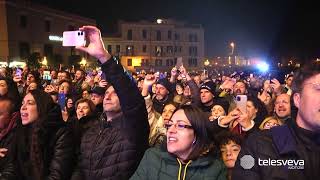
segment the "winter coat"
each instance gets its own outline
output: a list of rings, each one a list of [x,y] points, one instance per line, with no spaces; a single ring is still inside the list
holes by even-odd
[[[167,150],[162,147],[155,147],[147,150],[137,170],[130,180],[175,180],[179,179],[184,180],[226,180],[227,176],[226,172],[226,168],[222,160],[218,159],[212,154],[208,154],[200,157],[193,161],[190,160],[187,164],[183,164],[175,157],[167,152]]]

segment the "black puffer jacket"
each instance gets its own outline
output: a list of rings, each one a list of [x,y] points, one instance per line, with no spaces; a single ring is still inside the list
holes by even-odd
[[[40,132],[40,136],[43,143],[39,146],[42,148],[43,156],[43,172],[45,180],[69,180],[72,174],[75,163],[75,148],[72,131],[67,127],[65,122],[62,120],[61,111],[59,105],[55,104],[48,114],[48,117],[45,123],[43,129],[46,131]],[[34,180],[33,174],[31,169],[32,165],[30,158],[30,144],[31,140],[30,138],[31,126],[20,126],[18,130],[17,147],[17,161],[19,180]]]
[[[102,69],[106,76],[108,82],[112,84],[119,98],[122,112],[120,116],[112,120],[112,122],[106,122],[106,118],[102,115],[100,118],[100,123],[91,128],[83,135],[81,145],[81,153],[78,166],[78,170],[74,173],[72,180],[86,179],[87,180],[100,180],[111,179],[118,180],[129,179],[131,175],[135,172],[144,153],[148,146],[148,141],[149,127],[147,117],[147,113],[144,100],[139,91],[133,79],[124,71],[122,66],[114,59],[110,59],[106,63],[102,65]]]
[[[12,180],[16,179],[15,169],[14,165],[15,157],[15,153],[16,151],[14,146],[15,144],[16,128],[10,130],[10,132],[0,140],[0,148],[4,148],[8,149],[8,152],[7,152],[5,157],[0,157],[0,180]]]

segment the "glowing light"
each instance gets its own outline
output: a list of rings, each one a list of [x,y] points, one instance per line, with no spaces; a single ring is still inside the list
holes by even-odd
[[[42,62],[41,63],[46,66],[47,66],[47,59],[48,58],[44,57]]]
[[[257,68],[262,72],[267,72],[269,69],[269,65],[265,62],[261,62],[257,64]]]
[[[210,65],[210,63],[208,59],[204,62],[205,67],[206,66]]]
[[[9,66],[10,67],[22,67],[26,66],[26,63],[24,62],[14,61],[10,63]]]
[[[79,64],[85,66],[87,63],[86,59],[83,57],[81,61],[80,60]]]
[[[132,58],[132,66],[141,66],[141,58]]]
[[[157,24],[162,24],[163,22],[163,20],[162,19],[158,19],[156,20]]]
[[[59,36],[51,35],[49,35],[49,40],[52,41],[58,41],[62,42],[63,41],[63,37]]]

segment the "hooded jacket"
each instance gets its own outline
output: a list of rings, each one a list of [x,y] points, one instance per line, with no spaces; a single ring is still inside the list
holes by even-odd
[[[227,176],[226,172],[226,168],[221,160],[216,158],[213,154],[208,154],[200,157],[193,161],[189,161],[185,164],[181,163],[179,159],[168,153],[164,147],[155,147],[147,150],[137,170],[130,180],[193,180],[226,180]]]

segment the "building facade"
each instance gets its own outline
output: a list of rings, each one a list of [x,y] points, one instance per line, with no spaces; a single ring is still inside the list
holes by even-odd
[[[120,57],[122,65],[123,65],[128,69],[132,71],[138,71],[142,69],[147,70],[154,69],[152,70],[169,71],[177,63],[177,59],[182,59],[183,65],[189,69],[198,69],[203,67],[204,51],[204,28],[200,25],[191,25],[171,20],[159,19],[155,22],[148,22],[144,21],[138,22],[126,22],[120,21],[118,24],[118,33],[115,35],[108,36],[103,37],[106,48],[112,54]]]
[[[87,55],[74,50],[74,48],[66,47],[62,47],[62,37],[63,31],[71,30],[75,30],[84,25],[95,25],[97,21],[91,19],[53,9],[40,5],[29,2],[31,1],[5,0],[0,0],[0,60],[1,64],[9,64],[13,62],[24,62],[32,56],[42,58],[46,57],[48,65],[56,63],[71,64],[76,62]],[[70,60],[76,61],[71,63]]]

